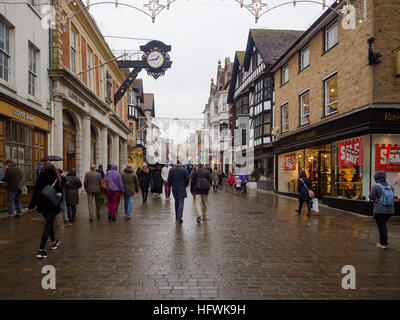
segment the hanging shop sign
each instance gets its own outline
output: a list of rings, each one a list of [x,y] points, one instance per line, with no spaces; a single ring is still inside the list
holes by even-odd
[[[296,154],[288,154],[290,155],[285,155],[285,164],[284,162],[285,171],[297,170],[296,169]]]
[[[396,172],[400,172],[400,146],[396,144],[394,145],[388,144],[390,145],[381,144],[383,145],[375,144],[375,171]]]
[[[362,139],[360,138],[361,139],[356,139],[342,142],[338,144],[338,167],[355,166],[362,165]]]

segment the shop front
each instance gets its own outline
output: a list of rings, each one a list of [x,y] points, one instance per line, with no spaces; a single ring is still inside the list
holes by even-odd
[[[400,185],[395,185],[400,173],[400,109],[396,108],[388,110],[374,107],[365,109],[361,112],[355,112],[351,114],[293,135],[280,139],[276,144],[275,152],[276,160],[276,192],[297,197],[297,181],[300,171],[304,170],[311,181],[316,196],[325,204],[333,207],[370,215],[372,207],[369,201],[369,194],[372,186],[375,182],[373,178],[375,171],[386,171],[388,182],[394,185],[395,195],[400,198]],[[394,117],[389,121],[388,114],[399,114],[399,118]],[[397,198],[396,211],[399,215],[400,202]]]
[[[0,179],[1,181],[7,168],[5,163],[7,158],[13,159],[14,161],[21,170],[23,174],[25,184],[28,188],[28,195],[22,198],[22,203],[27,204],[32,195],[34,183],[42,164],[40,161],[47,153],[48,143],[48,134],[50,130],[51,118],[48,116],[30,108],[15,104],[11,101],[0,100]],[[7,191],[5,186],[0,186],[0,210],[7,209]]]
[[[272,191],[274,190],[274,158],[272,148],[267,148],[269,149],[263,148],[265,149],[260,149],[255,151],[254,156],[254,168],[253,175],[257,182],[257,188]]]

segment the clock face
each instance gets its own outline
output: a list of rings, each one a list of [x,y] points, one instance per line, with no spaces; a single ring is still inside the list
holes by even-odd
[[[154,69],[157,69],[161,67],[164,63],[164,56],[161,52],[157,51],[153,51],[149,53],[147,57],[147,62],[150,67]]]

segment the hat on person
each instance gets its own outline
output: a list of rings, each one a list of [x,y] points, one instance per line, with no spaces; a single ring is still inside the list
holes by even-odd
[[[11,159],[9,157],[6,161],[6,164],[10,163],[14,163],[15,162]]]

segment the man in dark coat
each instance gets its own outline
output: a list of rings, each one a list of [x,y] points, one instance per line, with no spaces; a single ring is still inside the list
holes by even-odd
[[[394,188],[386,182],[386,174],[383,170],[375,173],[374,178],[376,184],[373,185],[370,194],[370,200],[374,202],[373,214],[377,224],[380,237],[380,242],[376,246],[383,249],[386,249],[388,245],[388,233],[386,223],[392,216],[394,213],[394,205],[384,205],[380,200],[383,192],[383,188],[386,187],[394,192]]]
[[[183,214],[184,200],[187,196],[186,188],[187,188],[190,179],[187,171],[182,165],[178,159],[177,166],[170,170],[168,178],[168,183],[172,186],[172,191],[175,201],[175,208],[176,218],[180,223],[184,223],[182,218]]]
[[[197,215],[197,221],[199,224],[201,216],[203,212],[203,220],[206,220],[207,207],[208,203],[208,196],[212,181],[212,178],[208,170],[201,163],[199,169],[194,172],[191,179],[191,190],[194,190],[195,198],[195,204]],[[204,187],[200,188],[201,183],[199,183],[199,179],[203,179],[202,183],[206,185]]]
[[[79,198],[78,189],[82,187],[82,183],[80,179],[76,176],[76,170],[77,169],[73,168],[72,169],[68,171],[68,173],[66,177],[65,190],[65,197],[67,206],[67,210],[69,219],[69,222],[72,223],[75,221],[76,213],[76,206],[79,202]]]
[[[312,190],[312,186],[310,181],[307,177],[305,172],[301,171],[299,175],[298,183],[299,201],[299,209],[295,211],[299,213],[297,214],[301,214],[301,213],[303,202],[306,202],[308,210],[307,216],[311,216],[311,212],[312,200],[309,194],[309,190]]]
[[[16,205],[17,212],[16,217],[22,216],[21,197],[22,192],[21,188],[21,184],[23,180],[23,175],[21,169],[16,165],[12,159],[7,159],[6,161],[7,169],[3,178],[3,181],[7,183],[7,189],[8,211],[8,219],[13,218],[14,214],[14,202]]]

